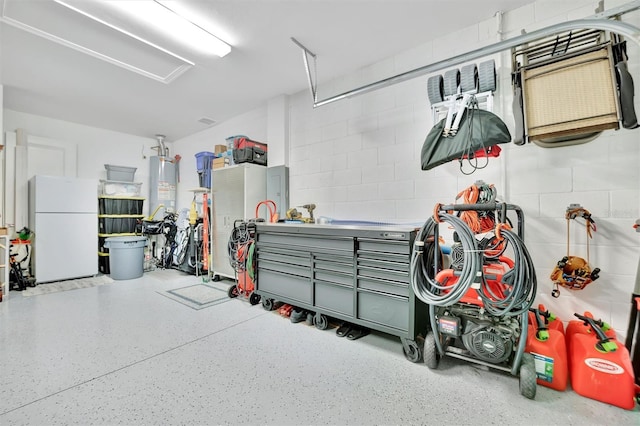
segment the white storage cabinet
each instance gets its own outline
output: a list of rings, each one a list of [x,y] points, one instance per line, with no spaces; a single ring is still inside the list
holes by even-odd
[[[266,199],[266,175],[267,167],[248,163],[236,165],[212,170],[212,178],[211,193],[213,202],[211,247],[213,251],[213,262],[214,280],[222,277],[235,278],[235,272],[229,262],[227,246],[235,221],[255,218],[255,210],[258,203]]]

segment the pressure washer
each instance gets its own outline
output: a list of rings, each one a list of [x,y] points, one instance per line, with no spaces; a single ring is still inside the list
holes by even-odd
[[[429,368],[436,369],[442,357],[448,356],[483,365],[519,376],[520,394],[533,400],[536,393],[536,374],[533,357],[525,352],[528,314],[537,290],[537,279],[531,258],[524,244],[524,218],[520,207],[509,204],[489,201],[485,203],[468,204],[436,205],[433,216],[426,221],[416,237],[410,268],[411,284],[416,296],[429,306],[430,327],[425,336],[424,361]],[[442,223],[453,227],[455,243],[451,247],[451,263],[448,269],[442,269],[439,228]],[[477,213],[475,217],[492,217],[495,221],[494,230],[476,234],[460,215],[464,212]],[[508,210],[517,214],[517,232],[511,229]]]

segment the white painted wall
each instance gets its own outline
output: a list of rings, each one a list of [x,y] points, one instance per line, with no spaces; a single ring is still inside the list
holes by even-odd
[[[282,95],[270,100],[267,104],[267,134],[266,141],[268,141],[268,166],[276,166],[289,164],[289,96]]]
[[[14,131],[19,128],[25,129],[28,134],[76,144],[78,149],[78,177],[106,179],[104,164],[109,164],[136,167],[135,181],[143,183],[141,188],[142,196],[148,199],[149,193],[149,157],[158,153],[151,148],[158,146],[155,138],[145,138],[16,111],[5,109],[3,114],[5,131]],[[267,141],[267,110],[266,106],[241,115],[219,125],[182,139],[177,143],[167,142],[171,157],[178,155],[182,157],[180,164],[180,181],[178,185],[177,208],[189,207],[193,196],[189,190],[199,186],[196,163],[195,153],[203,151],[213,151],[216,144],[225,144],[228,136],[243,134],[260,141]],[[148,203],[145,203],[144,213],[148,214]]]
[[[308,90],[290,96],[290,142],[291,204],[317,203],[316,215],[342,219],[354,219],[402,223],[424,222],[437,202],[452,203],[458,192],[480,179],[495,184],[502,199],[521,205],[526,216],[526,241],[535,263],[539,282],[538,299],[565,320],[571,319],[573,312],[591,311],[594,315],[612,323],[621,335],[626,330],[640,247],[640,238],[631,227],[640,214],[639,130],[608,131],[589,144],[566,148],[544,149],[532,144],[522,147],[507,144],[500,159],[493,159],[488,167],[467,177],[461,173],[456,162],[425,172],[420,170],[420,150],[425,137],[433,125],[426,93],[428,75],[367,94],[314,109]],[[492,43],[498,40],[496,19],[490,19],[404,52],[331,82],[319,84],[320,99]],[[569,203],[580,203],[592,212],[598,227],[591,246],[591,264],[602,269],[601,278],[582,291],[563,290],[560,299],[550,297],[552,284],[548,277],[556,263],[566,252],[566,222],[563,215]],[[563,1],[542,0],[504,15],[505,38],[567,20],[583,18],[594,13],[598,1],[585,0]],[[510,53],[495,55],[499,73],[499,84],[494,111],[514,130],[511,111]],[[635,45],[629,45],[630,69],[636,80],[636,108],[640,113],[640,49]],[[571,254],[586,257],[585,236],[575,227]],[[633,12],[622,19],[640,26],[640,13]],[[623,1],[605,1],[607,9],[627,2]]]
[[[150,149],[158,143],[152,138],[145,138],[54,119],[10,110],[4,108],[4,131],[15,131],[23,128],[28,134],[70,143],[77,144],[77,177],[106,179],[106,172],[104,164],[111,164],[137,168],[135,175],[135,182],[142,182],[141,195],[148,199],[149,183],[149,156],[156,153]],[[145,204],[145,215],[148,210],[147,202]]]

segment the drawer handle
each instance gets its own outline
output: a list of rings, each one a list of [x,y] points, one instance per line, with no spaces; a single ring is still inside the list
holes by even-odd
[[[366,293],[389,298],[394,299],[408,303],[408,297],[395,295],[372,290],[363,288],[359,288],[356,290],[360,293]]]

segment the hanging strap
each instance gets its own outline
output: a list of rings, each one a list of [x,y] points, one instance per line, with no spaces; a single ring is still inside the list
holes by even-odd
[[[592,232],[596,232],[596,225],[592,218],[591,219],[591,214],[588,210],[581,207],[577,207],[575,208],[568,208],[565,216],[567,220],[567,257],[571,256],[570,255],[570,220],[578,218],[576,217],[581,217],[585,219],[585,226],[587,238],[587,263],[591,262],[590,261],[590,240],[592,237]]]

